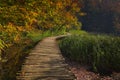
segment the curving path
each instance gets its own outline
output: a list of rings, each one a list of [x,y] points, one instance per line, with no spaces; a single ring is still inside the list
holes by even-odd
[[[26,56],[26,60],[25,62],[22,66],[22,68],[18,76],[17,75],[17,80],[76,80],[72,72],[68,69],[68,65],[66,64],[64,59],[60,53],[61,53],[57,44],[56,39],[63,37],[65,36],[63,35],[64,36],[49,37],[44,39],[36,45],[36,46],[31,52],[27,58]]]

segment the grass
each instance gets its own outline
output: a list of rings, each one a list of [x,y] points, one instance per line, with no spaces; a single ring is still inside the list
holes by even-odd
[[[62,52],[64,56],[65,56],[72,60],[79,62],[81,64],[86,64],[91,66],[93,71],[103,73],[116,71],[120,71],[120,44],[119,46],[120,42],[120,37],[116,37],[104,35],[96,35],[88,34],[78,31],[80,32],[76,35],[69,36],[60,41],[60,44],[59,45]]]
[[[51,36],[53,34],[49,32],[51,31],[47,31],[45,32],[29,32],[26,37],[30,39],[34,42],[37,42],[45,37]]]

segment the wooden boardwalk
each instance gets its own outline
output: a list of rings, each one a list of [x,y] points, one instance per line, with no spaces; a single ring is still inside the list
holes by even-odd
[[[64,36],[58,36],[56,37],[49,37],[44,39],[36,45],[36,46],[31,52],[27,58],[26,56],[26,60],[25,62],[22,66],[22,68],[19,74],[18,76],[17,74],[17,80],[76,80],[72,72],[68,69],[68,65],[65,63],[64,59],[60,53],[61,53],[57,44],[56,39]]]

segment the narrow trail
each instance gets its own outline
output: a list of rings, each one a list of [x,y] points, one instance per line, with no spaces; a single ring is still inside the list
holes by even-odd
[[[20,75],[17,75],[17,80],[76,80],[72,72],[68,69],[68,65],[66,64],[64,59],[60,53],[61,53],[57,44],[56,38],[60,38],[64,36],[57,36],[55,37],[48,37],[44,39],[36,45],[36,46],[31,52],[27,58],[26,56],[26,60],[25,62],[22,66],[22,68],[20,72],[21,73],[17,73]]]

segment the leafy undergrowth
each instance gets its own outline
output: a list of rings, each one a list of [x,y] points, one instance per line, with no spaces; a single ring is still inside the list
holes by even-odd
[[[81,64],[89,65],[93,71],[98,72],[102,74],[114,72],[117,71],[115,72],[120,72],[120,44],[119,46],[120,42],[120,37],[116,37],[103,35],[98,35],[86,34],[82,34],[82,33],[78,35],[72,35],[67,37],[62,40],[61,40],[59,45],[62,52],[64,56],[68,57],[71,61],[72,60],[79,62]]]

